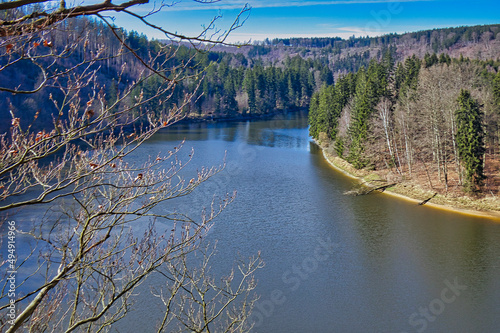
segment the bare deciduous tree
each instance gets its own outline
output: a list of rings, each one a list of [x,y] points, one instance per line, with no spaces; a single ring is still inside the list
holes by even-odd
[[[63,0],[54,8],[49,7],[55,2],[44,0],[18,0],[0,3],[0,75],[27,63],[38,71],[39,80],[32,86],[19,82],[8,85],[2,82],[0,92],[35,96],[54,111],[46,127],[36,129],[41,113],[19,115],[11,109],[10,130],[0,137],[0,212],[3,220],[20,209],[50,207],[50,214],[29,226],[17,225],[17,231],[32,247],[30,251],[19,251],[15,271],[30,270],[21,281],[16,281],[15,317],[6,317],[0,324],[5,332],[26,331],[79,331],[99,332],[108,330],[112,324],[126,316],[133,302],[134,292],[155,271],[164,276],[166,294],[160,294],[166,306],[165,319],[157,330],[166,330],[166,324],[177,325],[194,332],[209,332],[215,326],[217,331],[240,332],[248,328],[246,319],[254,301],[250,294],[255,285],[251,275],[262,264],[258,256],[239,266],[240,275],[230,275],[220,287],[208,275],[210,252],[202,251],[201,268],[193,270],[187,263],[187,257],[197,252],[214,219],[234,198],[234,193],[215,201],[195,219],[178,212],[164,213],[159,207],[176,198],[188,195],[199,185],[219,172],[224,166],[203,168],[187,180],[184,168],[191,161],[180,161],[179,148],[151,157],[141,165],[134,164],[129,156],[159,130],[181,119],[185,107],[197,93],[186,94],[182,102],[160,112],[150,105],[161,105],[168,102],[176,85],[183,80],[195,81],[199,74],[190,62],[172,63],[179,49],[174,42],[187,41],[199,48],[205,45],[224,44],[229,33],[240,26],[248,10],[246,6],[226,31],[215,30],[216,17],[198,36],[191,37],[169,32],[149,22],[150,15],[162,7],[144,15],[135,14],[132,7],[149,1],[133,0],[116,4],[111,1],[68,8]],[[144,57],[128,44],[123,31],[112,25],[106,15],[108,11],[123,12],[164,33],[171,43],[167,45],[156,43],[157,51]],[[118,43],[100,43],[96,37],[84,29],[75,30],[75,17],[93,15],[104,22]],[[100,69],[111,64],[122,66],[116,81],[123,86],[111,95],[99,79]],[[6,279],[0,293],[0,313],[8,314],[10,302],[8,283]],[[132,59],[141,66],[133,80],[122,77],[127,64],[123,59]],[[160,80],[153,93],[145,96],[139,87],[152,78]],[[238,297],[244,297],[238,306],[232,304]],[[69,58],[77,60],[67,66]]]

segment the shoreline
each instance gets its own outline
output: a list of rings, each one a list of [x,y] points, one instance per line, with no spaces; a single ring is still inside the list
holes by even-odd
[[[208,123],[227,122],[231,122],[261,120],[265,120],[281,115],[286,115],[289,113],[300,112],[307,111],[307,109],[302,107],[298,107],[300,108],[282,109],[274,110],[273,112],[261,114],[240,114],[232,116],[212,115],[207,115],[196,117],[187,115],[187,116],[179,121],[179,123]]]
[[[465,215],[476,217],[486,218],[493,222],[500,223],[500,211],[488,210],[479,210],[468,208],[457,207],[449,204],[445,204],[428,202],[424,205],[432,208]],[[325,146],[314,139],[315,144],[321,149],[323,157],[328,164],[337,171],[350,178],[358,181],[361,183],[366,183],[363,175],[357,175],[352,173],[347,170],[347,167],[343,167],[335,162],[336,159],[342,160],[342,164],[353,168],[349,163],[335,156],[331,156],[328,154]],[[397,191],[397,185],[393,187],[390,187],[379,193],[386,194],[396,198],[414,203],[419,204],[425,199],[410,196]],[[418,190],[424,192],[423,188]],[[401,184],[402,187],[406,186],[405,184]]]

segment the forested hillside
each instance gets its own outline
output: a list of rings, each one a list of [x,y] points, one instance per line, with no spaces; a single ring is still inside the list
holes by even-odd
[[[43,36],[26,42],[28,47],[16,52],[16,45],[7,44],[6,48],[11,47],[0,55],[0,86],[5,89],[0,91],[0,108],[6,111],[1,113],[1,128],[3,132],[9,128],[12,117],[8,110],[25,123],[32,123],[36,129],[43,129],[51,126],[57,109],[55,104],[47,103],[47,95],[55,103],[63,101],[64,95],[60,88],[71,82],[75,84],[79,81],[84,81],[96,76],[101,89],[100,93],[105,93],[107,102],[112,103],[116,97],[118,90],[123,90],[132,82],[139,82],[145,71],[144,66],[140,66],[140,60],[122,46],[111,30],[103,24],[84,18],[67,19],[62,27],[51,30]],[[155,41],[148,42],[145,36],[140,36],[135,32],[128,33],[120,28],[114,31],[136,51],[137,55],[148,58],[150,53],[156,52],[164,46]],[[173,47],[170,52],[166,50],[156,62],[168,61],[172,68],[182,61],[182,56],[172,57],[168,55],[178,51]],[[82,85],[80,94],[83,99],[95,98],[97,92],[86,85]],[[12,88],[14,92],[4,90]],[[65,73],[72,73],[71,78]],[[84,109],[83,105],[77,107]]]
[[[323,63],[329,65],[336,77],[351,72],[356,71],[362,66],[368,67],[370,59],[375,58],[380,59],[386,51],[390,49],[396,61],[402,61],[406,58],[415,55],[421,59],[427,54],[442,53],[457,58],[462,55],[467,58],[484,60],[499,59],[500,51],[500,24],[491,25],[437,29],[399,34],[390,34],[378,37],[352,37],[348,39],[334,38],[295,38],[266,40],[255,45],[246,51],[240,50],[234,50],[238,52],[247,52],[249,57],[258,57],[267,61],[274,61],[286,56],[292,56],[296,54],[306,58],[318,59]]]
[[[389,54],[394,62],[404,61],[408,56],[415,55],[417,60],[426,58],[426,63],[440,62],[463,53],[464,57],[472,59],[493,59],[486,63],[490,70],[496,71],[499,63],[495,61],[500,49],[500,25],[454,28],[418,32],[401,35],[394,34],[373,38],[353,38],[346,40],[338,38],[284,39],[264,42],[238,48],[218,47],[200,52],[189,46],[180,46],[155,40],[148,40],[146,36],[120,29],[114,31],[130,45],[131,50],[123,48],[109,27],[84,18],[79,18],[66,21],[63,33],[53,29],[43,40],[33,41],[31,51],[36,55],[52,53],[59,55],[54,62],[24,60],[0,72],[0,82],[18,90],[35,90],[45,78],[39,66],[47,67],[47,75],[55,77],[66,68],[77,67],[77,72],[81,75],[92,73],[97,76],[103,93],[110,104],[115,102],[117,94],[132,82],[140,82],[128,98],[118,102],[115,109],[124,109],[138,98],[147,99],[156,93],[164,80],[156,75],[141,82],[147,71],[141,64],[140,57],[148,59],[160,49],[164,50],[162,57],[153,61],[173,68],[169,77],[175,77],[175,68],[188,64],[190,68],[185,78],[175,78],[176,87],[165,103],[149,102],[144,105],[160,113],[174,105],[181,105],[185,95],[195,92],[196,97],[182,110],[189,119],[222,119],[259,116],[301,108],[309,107],[311,96],[324,85],[331,85],[335,79],[357,71],[363,67],[368,69],[373,58],[380,62],[384,54]],[[34,126],[43,127],[51,122],[56,108],[43,102],[44,96],[51,95],[54,101],[61,97],[57,84],[43,89],[34,94],[0,92],[0,107],[4,110],[10,110],[19,118],[31,120],[37,114],[38,120]],[[2,115],[1,130],[6,132],[11,115],[4,111]],[[8,62],[9,51],[0,60],[0,66]],[[101,61],[86,62],[86,59],[94,59],[97,53]],[[191,78],[203,78],[201,85]],[[93,94],[89,90],[82,89],[83,94]],[[79,44],[77,48],[67,48],[75,43]],[[440,51],[439,59],[433,51]]]
[[[450,57],[445,54],[428,56],[421,60],[415,56],[409,57],[402,62],[397,63],[388,51],[380,61],[372,60],[367,68],[362,67],[359,71],[342,77],[333,85],[323,87],[313,96],[310,109],[310,132],[313,137],[326,141],[331,139],[338,155],[357,167],[375,170],[385,169],[395,182],[411,179],[417,180],[420,184],[437,191],[447,192],[459,189],[471,192],[478,192],[485,189],[492,192],[498,192],[500,108],[500,74],[498,70],[499,63]]]
[[[4,87],[15,87],[15,93],[0,90],[0,108],[11,111],[15,116],[30,122],[36,117],[35,127],[41,129],[51,124],[56,107],[43,101],[49,94],[54,102],[62,98],[57,83],[38,89],[47,77],[53,79],[62,75],[67,68],[75,69],[75,81],[89,75],[95,75],[101,87],[100,94],[105,94],[107,103],[111,105],[117,101],[117,95],[135,81],[136,86],[128,98],[120,101],[114,106],[117,110],[126,108],[134,103],[137,98],[146,100],[155,95],[166,80],[158,75],[144,79],[148,73],[148,69],[141,65],[142,58],[172,70],[165,76],[176,83],[171,95],[161,104],[154,100],[144,103],[143,107],[151,108],[158,114],[174,106],[183,104],[184,97],[194,92],[196,97],[182,111],[190,119],[203,119],[249,117],[308,107],[311,96],[322,84],[333,83],[333,75],[330,69],[319,61],[298,56],[283,58],[280,62],[270,63],[227,52],[217,52],[154,40],[150,41],[143,35],[118,29],[113,33],[107,26],[84,18],[67,20],[64,31],[53,30],[42,39],[30,43],[31,60],[9,63],[12,53],[6,51],[0,59],[0,66],[10,65],[0,72],[0,81]],[[5,111],[2,115],[1,131],[7,131],[12,116]],[[130,46],[130,50],[123,48],[114,34],[118,35]],[[176,77],[176,68],[187,68],[183,77]],[[81,95],[87,96],[97,93],[83,87]],[[43,56],[54,54],[51,62],[45,61]],[[162,56],[155,59],[150,58],[161,49]],[[203,78],[201,86],[197,78]]]

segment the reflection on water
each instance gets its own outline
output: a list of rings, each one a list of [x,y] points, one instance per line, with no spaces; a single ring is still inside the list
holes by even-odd
[[[308,146],[309,142],[307,135],[303,135],[307,126],[307,116],[297,117],[297,114],[280,115],[270,120],[239,122],[215,123],[180,123],[166,129],[156,135],[150,142],[178,141],[180,139],[184,139],[189,142],[194,141],[218,141],[237,142],[266,147],[273,147],[303,149]]]
[[[139,163],[147,157],[171,149],[184,139],[183,155],[187,156],[191,148],[195,150],[194,160],[185,171],[187,176],[203,166],[220,165],[225,159],[226,168],[191,195],[157,208],[166,211],[178,210],[196,215],[202,206],[210,204],[212,197],[237,190],[237,199],[219,218],[208,236],[209,241],[218,241],[218,253],[213,264],[213,273],[222,275],[228,272],[237,256],[248,257],[260,250],[267,266],[257,274],[260,299],[254,312],[255,332],[500,332],[500,225],[483,218],[476,218],[420,206],[381,194],[356,197],[344,196],[343,192],[351,188],[353,182],[331,168],[323,158],[319,149],[308,137],[307,120],[303,114],[290,114],[273,120],[247,122],[179,124],[164,130],[149,141],[132,158]],[[146,290],[137,298],[138,306],[132,317],[113,326],[121,332],[152,331],[159,317],[158,306]],[[277,290],[283,296],[277,301],[273,296]]]

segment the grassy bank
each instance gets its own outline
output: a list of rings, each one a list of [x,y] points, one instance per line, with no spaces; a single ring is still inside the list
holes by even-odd
[[[410,180],[399,181],[396,183],[390,181],[392,170],[373,170],[357,169],[341,158],[337,156],[329,142],[316,142],[322,149],[323,155],[330,165],[339,171],[352,178],[357,179],[360,183],[360,189],[353,189],[353,193],[360,192],[367,192],[371,189],[382,187],[384,193],[430,207],[475,216],[487,217],[493,220],[500,222],[500,200],[497,196],[489,195],[482,195],[474,197],[463,194],[459,195],[449,195],[441,193],[428,189]],[[390,187],[383,188],[386,184]],[[361,191],[361,186],[366,189]]]

